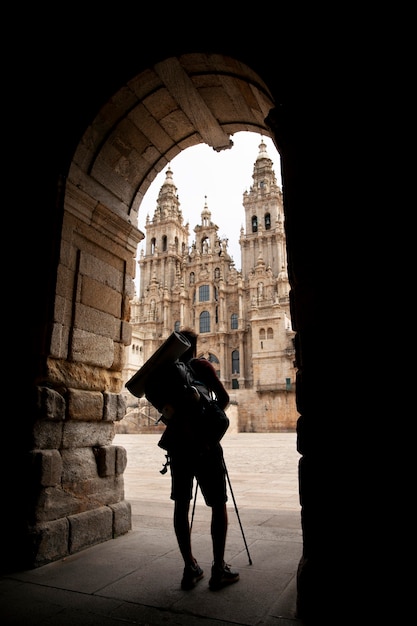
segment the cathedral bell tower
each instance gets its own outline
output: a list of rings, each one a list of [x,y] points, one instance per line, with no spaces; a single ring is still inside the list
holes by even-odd
[[[177,191],[173,178],[172,170],[168,167],[165,180],[160,190],[152,221],[147,215],[146,224],[146,248],[145,253],[141,252],[139,260],[140,272],[140,291],[139,296],[142,303],[142,319],[147,331],[146,335],[156,340],[167,338],[172,331],[172,316],[174,312],[172,306],[172,295],[181,290],[183,283],[182,263],[184,256],[188,254],[189,225],[184,223]]]
[[[245,289],[247,296],[247,318],[250,329],[249,352],[252,364],[252,384],[257,393],[262,395],[284,391],[294,383],[295,373],[293,361],[294,350],[293,341],[294,333],[291,327],[289,305],[289,283],[286,269],[287,265],[282,191],[277,184],[272,162],[267,153],[265,143],[261,140],[259,147],[259,153],[253,168],[253,183],[249,191],[244,193],[243,204],[245,211],[246,234],[241,231],[240,241],[242,254],[242,274],[245,280]]]
[[[270,268],[276,277],[287,264],[283,220],[284,220],[282,191],[277,184],[272,162],[267,153],[265,144],[262,140],[259,149],[259,153],[253,168],[253,183],[249,191],[244,193],[243,204],[245,211],[245,236],[242,230],[240,239],[242,259],[242,276],[247,276],[251,270],[256,267],[260,252],[266,266]]]

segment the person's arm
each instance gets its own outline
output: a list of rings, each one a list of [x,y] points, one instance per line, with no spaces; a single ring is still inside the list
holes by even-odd
[[[202,381],[212,390],[216,397],[218,405],[223,409],[225,409],[229,403],[230,399],[229,394],[218,377],[212,363],[206,359],[197,359],[196,370],[198,365],[198,374],[201,375]]]

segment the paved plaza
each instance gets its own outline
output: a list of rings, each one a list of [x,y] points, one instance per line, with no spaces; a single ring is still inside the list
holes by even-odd
[[[300,456],[296,449],[296,433],[256,434],[252,433],[226,434],[222,441],[225,461],[238,510],[258,508],[291,511],[300,511],[298,491],[298,463]],[[160,502],[170,505],[170,473],[161,476],[160,471],[165,460],[165,453],[157,444],[161,434],[146,434],[144,435],[116,435],[113,443],[124,447],[127,452],[128,462],[125,474],[125,496],[135,507],[142,502]],[[204,504],[199,491],[196,504]],[[233,503],[229,491],[229,505]]]

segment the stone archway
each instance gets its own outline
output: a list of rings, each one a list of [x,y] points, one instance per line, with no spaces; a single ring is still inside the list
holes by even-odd
[[[126,463],[125,450],[112,445],[114,423],[125,415],[121,376],[125,346],[130,343],[129,302],[133,295],[134,259],[137,246],[143,235],[136,226],[141,201],[153,178],[183,149],[204,142],[218,150],[231,149],[233,132],[253,130],[271,136],[266,120],[274,106],[272,97],[263,81],[248,67],[232,58],[219,55],[189,54],[176,58],[169,58],[147,69],[123,86],[102,108],[84,134],[74,154],[65,185],[63,220],[52,328],[44,383],[38,386],[39,419],[35,429],[35,460],[41,468],[41,486],[35,506],[35,523],[32,527],[33,565],[37,566],[124,533],[131,529],[130,508],[123,495],[123,474]],[[48,481],[42,481],[48,470]]]
[[[86,132],[74,155],[67,181],[89,195],[102,201],[134,223],[144,194],[158,173],[183,150],[204,142],[218,152],[233,147],[233,134],[240,131],[251,131],[273,136],[265,120],[275,105],[272,96],[263,82],[249,67],[229,57],[211,54],[188,54],[177,58],[170,58],[156,64],[130,81],[106,103]]]

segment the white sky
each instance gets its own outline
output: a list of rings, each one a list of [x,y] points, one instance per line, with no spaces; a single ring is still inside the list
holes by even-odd
[[[228,238],[228,252],[233,257],[237,271],[241,269],[239,238],[241,226],[245,227],[244,220],[243,194],[253,183],[253,168],[260,149],[261,134],[241,132],[231,136],[234,146],[229,150],[217,152],[203,143],[186,149],[171,161],[170,166],[176,187],[185,224],[189,222],[190,237],[189,241],[190,245],[194,240],[194,227],[201,222],[201,214],[206,201],[213,222],[219,226],[218,236]],[[138,227],[146,235],[145,226],[147,214],[152,220],[154,213],[158,195],[161,187],[165,181],[167,167],[156,177],[147,192],[139,209]],[[281,187],[280,157],[270,137],[262,136],[268,155],[272,161],[277,183]],[[138,246],[137,258],[145,245],[145,239]],[[140,283],[138,266],[136,284]]]

